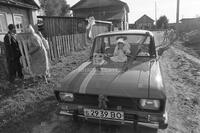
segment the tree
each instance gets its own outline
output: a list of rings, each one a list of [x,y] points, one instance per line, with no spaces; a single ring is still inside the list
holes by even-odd
[[[168,20],[166,16],[164,15],[165,16],[161,16],[156,22],[156,27],[159,29],[164,29],[168,28]]]
[[[70,8],[69,4],[67,4],[66,0],[40,0],[41,6],[41,7],[44,11],[47,16],[70,16],[70,12],[69,8]]]

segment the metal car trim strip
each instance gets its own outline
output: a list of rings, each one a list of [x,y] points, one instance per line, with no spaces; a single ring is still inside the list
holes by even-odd
[[[81,84],[79,91],[79,93],[85,93],[86,91],[87,86],[89,82],[92,78],[96,72],[96,68],[93,68],[83,81]]]
[[[138,122],[139,125],[141,125],[152,128],[158,129],[159,128],[159,124],[157,123],[150,123]],[[124,121],[116,120],[108,120],[110,119],[106,120],[107,121],[114,121],[124,123],[133,124],[134,122],[135,121],[131,121],[123,120]],[[64,111],[60,111],[61,116],[62,115],[73,116],[73,115],[74,114],[70,113]],[[86,118],[86,119],[90,117],[86,117],[83,115],[77,115],[77,116],[82,118]],[[94,119],[96,118],[91,118]]]
[[[68,74],[64,79],[64,81],[65,81],[71,82],[80,72],[90,64],[92,63],[88,61],[89,62],[86,62],[81,65],[77,68]],[[69,81],[69,80],[70,80],[71,81]]]

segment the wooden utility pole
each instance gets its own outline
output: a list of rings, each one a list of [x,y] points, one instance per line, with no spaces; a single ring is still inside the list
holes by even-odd
[[[157,20],[157,4],[155,0],[155,23]]]
[[[179,32],[179,12],[180,0],[177,0],[177,6],[176,19],[176,32],[178,38]]]

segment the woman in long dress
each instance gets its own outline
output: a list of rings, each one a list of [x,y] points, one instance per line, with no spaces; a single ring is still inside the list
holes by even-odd
[[[48,81],[47,82],[47,77],[49,74],[49,62],[47,52],[40,36],[36,34],[32,26],[30,24],[28,28],[28,33],[30,33],[29,44],[29,51],[30,61],[30,65],[31,71],[35,79],[36,76],[40,76],[44,77],[46,84]]]

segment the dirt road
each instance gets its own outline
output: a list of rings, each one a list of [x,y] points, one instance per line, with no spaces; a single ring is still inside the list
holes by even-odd
[[[169,123],[168,129],[159,131],[152,129],[144,127],[140,127],[140,133],[200,133],[200,93],[200,65],[194,62],[189,59],[181,52],[175,49],[170,49],[164,52],[164,54],[160,60],[162,67],[164,79],[166,87],[165,89],[168,99]],[[26,112],[22,118],[17,119],[10,122],[4,127],[0,129],[0,133],[133,133],[133,128],[126,126],[111,126],[86,122],[82,122],[76,123],[72,121],[69,117],[63,117],[56,115],[57,103],[54,97],[49,97],[35,107],[36,108],[33,113]],[[85,52],[81,52],[65,59],[53,67],[52,76],[52,82],[57,82],[61,79],[70,71],[78,66],[82,62],[86,59],[88,55],[85,50]],[[163,38],[157,37],[158,41]]]

